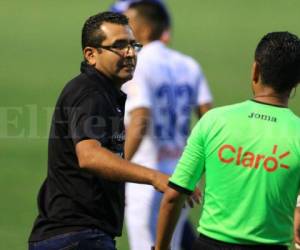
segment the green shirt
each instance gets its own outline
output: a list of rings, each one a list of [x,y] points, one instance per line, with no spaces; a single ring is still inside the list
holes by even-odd
[[[270,105],[248,100],[242,103],[214,109],[208,112],[196,125],[189,138],[183,154],[170,181],[178,186],[192,191],[204,173],[206,181],[204,195],[204,201],[198,231],[209,237],[228,243],[253,244],[280,244],[289,245],[293,238],[293,217],[300,180],[300,119],[287,108]]]

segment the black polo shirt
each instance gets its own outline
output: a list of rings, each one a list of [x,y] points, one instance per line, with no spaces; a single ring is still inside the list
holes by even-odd
[[[113,236],[121,236],[124,213],[124,183],[109,181],[80,168],[76,157],[75,146],[79,141],[87,139],[95,139],[101,142],[102,146],[123,157],[124,135],[124,127],[123,120],[126,95],[114,86],[113,82],[91,66],[81,63],[81,74],[69,82],[63,90],[57,102],[54,113],[51,128],[48,149],[48,173],[38,195],[38,203],[39,213],[28,241],[40,241],[59,234],[90,228],[98,228]]]

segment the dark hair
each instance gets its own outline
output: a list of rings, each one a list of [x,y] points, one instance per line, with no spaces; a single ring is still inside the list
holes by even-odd
[[[129,7],[129,9],[135,9],[137,12],[139,17],[143,18],[150,26],[151,28],[151,33],[149,38],[151,41],[160,39],[161,36],[165,30],[169,28],[171,24],[169,23],[171,22],[170,17],[168,12],[164,6],[158,2],[146,0],[144,0],[137,2],[133,2]]]
[[[105,22],[123,25],[128,25],[128,18],[124,15],[119,13],[109,12],[102,12],[104,13],[99,13],[88,18],[84,24],[83,28],[82,29],[82,49],[83,49],[88,46],[95,47],[99,46],[106,37],[104,32],[101,29],[101,25]]]
[[[269,33],[262,38],[257,47],[255,53],[255,60],[258,64],[261,77],[263,84],[269,85],[277,92],[284,92],[290,90],[298,84],[300,80],[300,42],[299,38],[295,35],[288,32],[273,32]]]

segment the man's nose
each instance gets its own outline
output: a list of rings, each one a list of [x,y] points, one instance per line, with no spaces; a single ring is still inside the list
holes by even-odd
[[[126,50],[126,54],[125,55],[129,57],[135,57],[136,56],[136,52],[134,48],[135,47],[130,44],[128,44],[128,46]]]

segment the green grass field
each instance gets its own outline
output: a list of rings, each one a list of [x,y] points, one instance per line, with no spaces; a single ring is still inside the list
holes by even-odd
[[[40,1],[36,0],[18,1],[0,0],[0,57],[0,81],[1,85],[0,98],[0,198],[0,250],[24,250],[27,246],[26,242],[36,214],[36,195],[46,172],[47,138],[52,109],[59,93],[66,82],[78,73],[81,58],[80,35],[82,24],[88,16],[107,9],[111,2],[107,0],[71,1]],[[251,98],[250,83],[250,67],[252,62],[254,49],[259,39],[266,33],[272,31],[288,30],[300,35],[299,16],[300,0],[254,0],[250,1],[232,0],[191,0],[181,1],[169,0],[168,4],[172,12],[174,20],[174,27],[172,47],[191,55],[200,61],[211,86],[215,99],[215,106],[229,104]],[[291,108],[300,116],[300,101],[297,95],[291,101]],[[126,234],[118,242],[119,249],[128,250]],[[192,211],[191,216],[196,224],[197,209]]]

